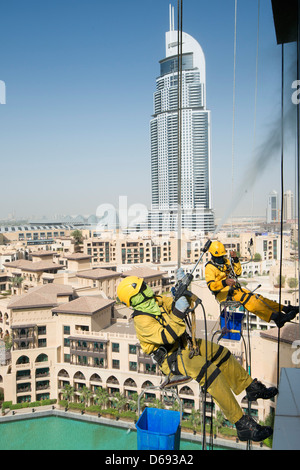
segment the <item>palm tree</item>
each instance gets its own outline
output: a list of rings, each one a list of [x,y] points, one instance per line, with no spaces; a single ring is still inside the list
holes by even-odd
[[[97,388],[95,392],[94,399],[95,403],[99,405],[101,408],[105,408],[106,406],[109,402],[109,395],[107,389],[104,389],[100,387],[98,388]]]
[[[70,384],[66,384],[63,389],[62,392],[63,399],[67,401],[67,405],[71,401],[74,396],[74,389]]]
[[[165,408],[165,404],[159,399],[156,398],[153,402],[153,406],[156,408],[160,409],[164,409]]]
[[[112,398],[114,406],[117,410],[119,412],[124,408],[127,403],[127,399],[124,395],[119,392],[116,392],[113,396]]]
[[[195,410],[194,407],[191,412],[191,414],[189,419],[191,423],[193,428],[194,433],[195,435],[196,431],[197,426],[201,425],[202,421],[201,418],[201,414],[199,410]]]
[[[85,386],[82,387],[80,394],[81,402],[84,403],[85,408],[87,404],[88,404],[92,394],[92,391]]]
[[[131,411],[136,412],[138,411],[138,406],[139,394],[137,393],[133,393],[135,394],[130,395],[128,404]],[[140,408],[143,409],[145,405],[145,399],[143,396],[140,400]]]
[[[11,285],[11,289],[12,289],[16,286],[17,288],[21,288],[22,283],[24,279],[24,277],[20,276],[14,276],[10,278]]]
[[[218,430],[223,426],[225,419],[225,418],[222,412],[221,411],[217,411],[215,421],[214,419],[214,423],[216,427],[216,434],[218,434]]]

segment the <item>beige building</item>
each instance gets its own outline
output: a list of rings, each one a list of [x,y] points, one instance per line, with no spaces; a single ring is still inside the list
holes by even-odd
[[[71,286],[50,284],[32,289],[29,293],[13,297],[5,306],[1,304],[1,308],[6,316],[5,321],[12,338],[12,348],[9,362],[0,366],[0,387],[4,392],[5,400],[15,403],[40,400],[45,398],[62,399],[64,386],[69,383],[75,390],[74,400],[80,402],[82,388],[87,387],[92,391],[91,404],[97,387],[106,387],[111,395],[118,391],[128,396],[133,393],[139,393],[148,385],[159,385],[162,379],[161,374],[149,356],[143,354],[139,346],[132,322],[123,314],[124,306],[117,307],[114,300],[106,299],[100,296],[78,296]],[[274,344],[271,337],[257,333],[257,337],[251,338],[253,371],[255,376],[269,384],[274,384]],[[178,391],[183,403],[184,413],[189,413],[192,409],[201,407],[201,397],[198,384],[193,381],[180,387]],[[241,363],[246,367],[246,356],[242,341],[221,340],[221,344],[229,348]],[[262,420],[274,409],[275,403],[270,401],[261,401],[252,405],[252,413]],[[205,337],[203,318],[198,310],[197,337]],[[208,339],[220,328],[216,320],[208,320]],[[284,344],[281,352],[283,364],[289,364],[290,349]],[[147,400],[160,397],[158,391],[147,393]],[[246,409],[243,393],[237,398],[242,407]],[[215,404],[214,411],[219,408]],[[218,340],[218,333],[214,340]]]
[[[44,284],[54,279],[54,275],[61,269],[61,266],[49,260],[36,261],[22,260],[24,259],[8,263],[4,263],[6,270],[6,274],[13,280],[11,284],[12,293],[27,292],[31,288],[35,287],[40,284]]]
[[[76,274],[78,281],[78,292],[83,290],[87,291],[92,289],[94,291],[95,289],[103,293],[106,297],[115,299],[117,295],[117,286],[121,279],[121,273],[116,272],[112,270],[100,268],[95,268],[81,271]]]

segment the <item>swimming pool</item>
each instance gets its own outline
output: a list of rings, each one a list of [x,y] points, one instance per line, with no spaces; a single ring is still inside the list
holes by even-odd
[[[9,422],[0,424],[0,450],[137,450],[137,435],[134,430],[126,429],[94,423],[81,421],[62,417],[50,416]],[[181,440],[180,450],[201,450],[201,444],[196,442],[190,442],[185,440]],[[214,449],[219,449],[214,446]]]

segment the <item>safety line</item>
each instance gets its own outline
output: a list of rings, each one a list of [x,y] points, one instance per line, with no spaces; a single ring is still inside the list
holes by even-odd
[[[256,55],[256,68],[255,89],[254,110],[254,119],[253,140],[253,155],[255,150],[256,144],[256,129],[257,107],[257,101],[258,79],[258,69],[259,47],[259,39],[260,17],[260,0],[258,0],[258,13],[257,30],[257,34]],[[252,215],[252,230],[253,232],[253,227],[254,219],[253,221],[254,203],[254,190],[252,190],[252,205],[251,209]]]
[[[234,57],[233,78],[233,107],[232,128],[232,178],[231,197],[233,201],[233,199],[234,193],[233,195],[234,189],[234,145],[235,123],[235,99],[236,77],[236,53],[237,31],[237,0],[235,0],[235,7],[234,28]],[[232,246],[232,237],[233,233],[232,220],[232,216],[231,219],[231,248]]]
[[[279,283],[279,316],[281,312],[281,310],[282,284],[282,263],[283,249],[282,245],[283,239],[283,210],[284,188],[284,43],[281,46],[281,108],[281,212],[280,235],[280,260]],[[279,385],[280,367],[280,328],[278,328],[277,347],[277,389]]]
[[[178,269],[181,265],[181,256],[182,218],[181,195],[181,179],[182,139],[182,72],[182,28],[183,22],[182,18],[183,14],[183,0],[178,0],[178,17],[177,40],[177,64],[178,73],[177,77],[178,99],[178,152],[177,173],[178,177],[177,200],[177,223],[178,241],[177,239],[178,251],[177,255],[178,257]]]

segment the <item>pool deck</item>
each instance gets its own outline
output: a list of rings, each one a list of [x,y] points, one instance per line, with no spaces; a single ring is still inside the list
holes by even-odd
[[[0,423],[7,423],[21,420],[55,416],[63,418],[73,419],[88,422],[122,428],[128,430],[128,429],[136,431],[135,423],[121,419],[115,420],[95,415],[71,411],[65,411],[52,405],[34,408],[28,408],[16,410],[7,412],[4,416],[0,416]],[[246,450],[247,442],[235,442],[234,440],[218,438],[213,438],[213,445],[219,447],[230,448],[233,450]],[[189,441],[202,443],[203,438],[201,434],[194,434],[181,430],[181,439]],[[257,443],[252,443],[252,450],[270,450],[267,446],[260,447]],[[207,435],[207,445],[211,436]]]

